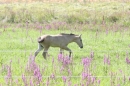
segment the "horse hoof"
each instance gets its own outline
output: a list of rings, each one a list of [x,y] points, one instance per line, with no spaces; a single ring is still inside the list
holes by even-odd
[[[46,60],[46,57],[43,58]]]

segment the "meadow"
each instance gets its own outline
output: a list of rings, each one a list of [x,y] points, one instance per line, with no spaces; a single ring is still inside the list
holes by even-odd
[[[120,2],[110,2],[76,3],[53,3],[34,2],[30,3],[18,3],[4,4],[0,4],[0,65],[0,86],[129,86],[130,84],[130,32],[130,3]],[[81,49],[74,43],[69,44],[68,46],[73,52],[73,56],[69,61],[68,56],[68,52],[64,50],[64,55],[59,54],[59,49],[51,47],[48,52],[48,56],[46,61],[42,56],[42,52],[41,51],[35,59],[34,57],[34,53],[37,49],[38,45],[37,40],[38,37],[44,34],[58,34],[61,33],[67,33],[82,34],[82,38],[84,47],[85,48]]]

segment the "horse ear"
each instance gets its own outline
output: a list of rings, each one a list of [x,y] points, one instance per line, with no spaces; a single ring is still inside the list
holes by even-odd
[[[78,36],[81,37],[83,35],[81,34]]]

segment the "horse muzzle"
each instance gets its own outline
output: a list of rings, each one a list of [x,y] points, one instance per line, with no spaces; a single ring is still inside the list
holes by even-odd
[[[83,46],[79,47],[82,48],[83,48]]]

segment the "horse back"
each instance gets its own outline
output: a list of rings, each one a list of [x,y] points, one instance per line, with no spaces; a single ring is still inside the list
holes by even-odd
[[[46,40],[49,42],[50,46],[55,47],[62,47],[68,44],[66,42],[66,37],[61,35],[51,35],[47,38],[50,40]]]
[[[41,41],[44,46],[48,46],[57,47],[63,47],[67,45],[69,43],[68,40],[67,36],[65,35],[57,34],[59,35],[45,35],[41,36]]]

